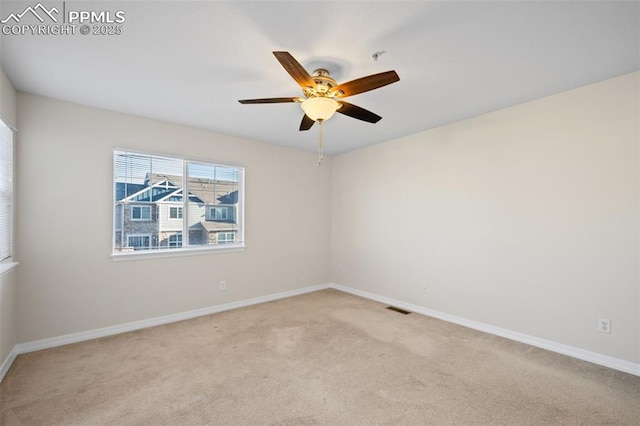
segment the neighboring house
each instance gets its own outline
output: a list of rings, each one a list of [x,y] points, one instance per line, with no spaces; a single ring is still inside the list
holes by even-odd
[[[182,176],[162,175],[148,172],[144,184],[135,184],[120,182],[115,182],[115,251],[128,251],[155,248],[173,248],[185,245],[203,245],[229,243],[237,241],[237,215],[238,197],[237,182],[199,178],[190,178],[188,182],[189,200],[187,207],[188,217],[184,217],[183,186]],[[185,218],[188,231],[188,242],[184,240]]]

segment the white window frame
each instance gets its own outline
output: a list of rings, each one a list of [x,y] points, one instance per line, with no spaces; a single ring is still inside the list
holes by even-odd
[[[113,152],[113,174],[112,214],[114,223],[112,229],[112,251],[111,256],[113,261],[124,261],[141,259],[197,255],[219,253],[237,252],[244,251],[246,247],[244,227],[245,221],[245,168],[242,164],[227,162],[220,162],[157,152],[147,152],[114,147]],[[149,250],[140,250],[130,251],[117,249],[125,242],[121,238],[128,236],[124,230],[116,229],[115,223],[116,175],[116,155],[123,154],[136,154],[182,160],[184,165],[183,176],[187,175],[188,165],[193,164],[209,165],[236,169],[237,175],[237,189],[238,193],[237,204],[234,204],[234,223],[236,224],[235,239],[234,243],[191,245],[185,244],[185,234],[184,229],[188,229],[189,212],[184,206],[188,206],[190,196],[184,196],[183,212],[183,246],[178,248],[154,246]],[[140,203],[131,202],[131,204],[140,205]],[[153,222],[153,210],[151,220]],[[120,242],[117,246],[116,241]]]
[[[183,207],[181,206],[169,206],[168,211],[168,219],[171,220],[182,220],[183,218]],[[172,217],[172,210],[176,208],[176,217]]]
[[[127,235],[127,247],[134,247],[130,245],[130,239],[135,238],[148,238],[149,245],[143,248],[142,250],[151,250],[152,236],[151,234],[129,234],[131,235]]]
[[[151,221],[152,219],[152,206],[150,205],[146,205],[134,204],[136,205],[131,205],[131,220],[134,221]],[[147,218],[142,217],[142,209],[148,209],[149,213],[149,217]],[[136,209],[137,208],[141,209],[140,210],[140,218],[134,218],[134,209]]]

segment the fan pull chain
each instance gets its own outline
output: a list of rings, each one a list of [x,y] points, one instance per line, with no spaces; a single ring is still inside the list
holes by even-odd
[[[317,165],[320,166],[323,159],[323,128],[322,123],[323,125],[323,120],[318,120],[319,128],[319,144],[318,161]]]

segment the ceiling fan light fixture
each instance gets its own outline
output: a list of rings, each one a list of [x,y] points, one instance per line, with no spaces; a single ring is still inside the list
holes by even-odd
[[[330,98],[324,97],[312,97],[303,101],[301,104],[302,109],[308,117],[315,121],[325,121],[331,117],[340,106],[338,102]]]

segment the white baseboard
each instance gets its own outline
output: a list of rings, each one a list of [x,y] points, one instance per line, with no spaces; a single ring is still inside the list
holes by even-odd
[[[138,321],[50,338],[16,345],[0,367],[0,383],[14,361],[17,355],[35,351],[127,332],[184,320],[253,305],[277,300],[331,288],[368,299],[453,323],[565,355],[635,375],[640,377],[640,364],[635,363],[596,353],[551,341],[478,322],[433,310],[372,293],[333,283],[307,287],[215,306]]]
[[[444,313],[379,295],[333,283],[329,287],[348,293],[424,315],[460,325],[505,338],[565,355],[638,376],[640,376],[640,364],[627,361],[563,344],[505,329],[467,319]]]
[[[17,346],[14,346],[14,347],[6,358],[2,363],[0,366],[0,381],[1,383],[3,379],[6,374],[13,363],[18,354]]]
[[[1,373],[6,373],[17,355],[64,345],[118,334],[175,322],[234,309],[277,300],[330,288],[328,284],[322,284],[278,293],[199,309],[138,321],[65,335],[16,345],[9,356],[2,365]],[[4,374],[0,374],[0,382],[1,380]]]

